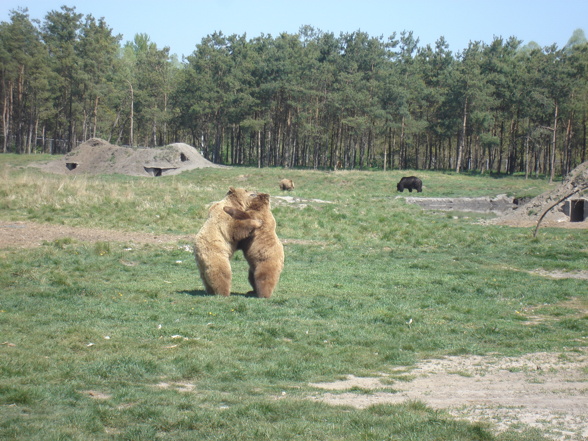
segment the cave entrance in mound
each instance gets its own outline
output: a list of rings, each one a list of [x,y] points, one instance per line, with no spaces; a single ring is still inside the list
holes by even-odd
[[[78,165],[78,163],[70,162],[68,163],[66,163],[66,168],[71,171],[72,170],[76,169]]]
[[[175,167],[170,167],[166,168],[162,167],[148,167],[144,166],[145,171],[151,176],[158,177],[165,175],[168,171],[175,170]]]
[[[188,157],[183,153],[182,154],[181,152],[180,157],[181,162],[185,162],[189,161]]]
[[[581,222],[585,221],[588,217],[588,200],[584,199],[569,200],[569,210],[570,222]]]

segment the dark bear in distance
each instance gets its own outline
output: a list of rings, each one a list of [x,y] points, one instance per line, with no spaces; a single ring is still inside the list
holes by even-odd
[[[418,192],[422,192],[422,181],[418,177],[414,176],[410,176],[408,177],[404,177],[398,182],[397,187],[397,191],[403,192],[404,189],[408,189],[410,193],[414,188]]]

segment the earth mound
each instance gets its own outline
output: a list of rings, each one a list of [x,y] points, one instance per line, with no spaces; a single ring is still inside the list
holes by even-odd
[[[569,226],[573,225],[579,228],[588,228],[588,200],[585,195],[588,190],[588,162],[584,162],[570,172],[563,182],[554,189],[544,193],[532,199],[527,203],[504,215],[487,222],[500,225],[523,226],[534,226],[545,212],[549,210],[543,219],[542,225],[549,226],[561,226],[565,223]],[[570,200],[577,200],[581,202],[578,206],[585,213],[579,215],[584,220],[571,222]]]
[[[63,174],[122,174],[134,176],[163,176],[179,174],[184,171],[200,168],[215,167],[225,167],[213,163],[207,160],[192,146],[182,143],[176,143],[157,148],[123,147],[113,145],[106,141],[98,138],[91,138],[61,158],[38,166],[45,171]]]

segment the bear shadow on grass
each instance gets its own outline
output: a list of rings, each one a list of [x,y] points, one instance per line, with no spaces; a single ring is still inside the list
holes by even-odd
[[[183,290],[181,291],[177,291],[178,294],[182,294],[191,296],[196,297],[214,297],[219,295],[213,294],[209,294],[204,290]],[[236,296],[239,297],[243,297],[258,298],[253,291],[245,293],[235,293],[231,292],[230,297]],[[218,296],[221,297],[223,296]]]

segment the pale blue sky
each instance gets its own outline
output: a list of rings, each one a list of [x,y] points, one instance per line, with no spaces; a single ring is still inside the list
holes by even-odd
[[[249,40],[262,34],[276,36],[283,32],[295,34],[302,25],[309,25],[326,32],[333,32],[337,37],[342,32],[364,31],[371,36],[390,36],[393,32],[410,31],[420,39],[419,46],[432,45],[443,35],[454,53],[465,49],[470,41],[492,42],[494,36],[507,38],[513,36],[523,40],[523,45],[533,41],[544,47],[555,43],[560,49],[565,45],[575,29],[581,28],[588,35],[588,0],[582,0],[390,0],[251,0],[245,1],[223,0],[117,0],[1,0],[0,5],[0,21],[9,21],[9,10],[27,6],[31,19],[43,19],[48,11],[60,9],[62,5],[75,6],[78,13],[93,15],[97,19],[103,16],[114,34],[122,34],[124,42],[132,40],[137,33],[145,33],[160,48],[167,46],[180,57],[190,55],[205,36],[221,30],[225,35],[246,34]]]

